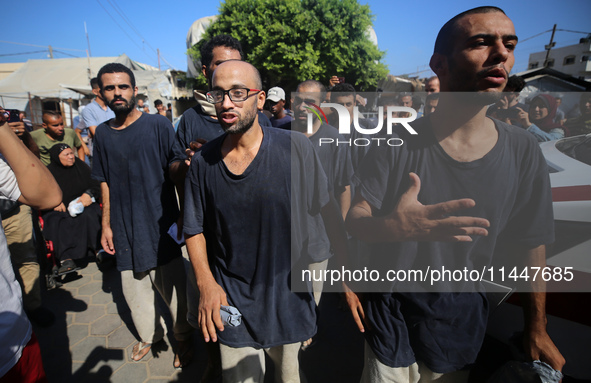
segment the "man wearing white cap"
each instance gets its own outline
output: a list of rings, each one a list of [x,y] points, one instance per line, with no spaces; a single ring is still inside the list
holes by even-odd
[[[282,88],[278,87],[274,87],[269,90],[267,99],[269,102],[273,116],[270,119],[271,123],[273,127],[278,127],[284,124],[291,122],[293,119],[293,117],[286,113],[285,107],[285,92]]]

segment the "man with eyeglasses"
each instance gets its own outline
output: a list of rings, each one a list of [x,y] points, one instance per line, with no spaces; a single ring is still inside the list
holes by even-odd
[[[166,233],[179,215],[174,186],[168,175],[168,167],[182,152],[177,146],[172,125],[163,115],[142,113],[135,108],[137,92],[133,72],[123,64],[111,63],[101,68],[97,76],[101,94],[115,114],[114,118],[99,125],[96,129],[92,177],[101,182],[103,208],[101,244],[107,253],[116,256],[117,267],[121,274],[122,292],[130,308],[132,318],[140,339],[131,352],[132,361],[139,361],[149,352],[152,345],[164,338],[165,332],[162,317],[157,306],[156,291],[160,294],[170,310],[173,321],[173,331],[177,344],[173,366],[177,368],[185,367],[191,360],[193,351],[192,342],[193,329],[187,321],[186,288],[185,271],[180,246]]]
[[[307,262],[300,255],[308,252],[302,242],[307,235],[305,214],[330,214],[338,217],[338,209],[329,200],[326,177],[308,139],[303,135],[279,129],[263,127],[259,124],[257,110],[264,105],[265,98],[258,70],[246,62],[230,61],[221,64],[214,73],[208,98],[215,106],[218,118],[225,134],[209,142],[193,158],[186,180],[184,230],[188,250],[200,293],[199,312],[199,326],[206,342],[220,342],[223,382],[237,382],[250,378],[256,382],[264,382],[265,353],[275,362],[276,382],[300,382],[298,356],[301,342],[311,338],[316,333],[316,317],[314,300],[311,292],[297,293],[291,291],[292,260],[295,264]],[[223,323],[220,314],[220,306],[235,306],[242,315],[242,324],[234,327]],[[342,230],[342,240],[347,241]]]

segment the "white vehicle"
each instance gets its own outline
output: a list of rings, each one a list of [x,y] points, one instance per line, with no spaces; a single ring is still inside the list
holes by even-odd
[[[547,295],[548,332],[567,361],[563,371],[567,377],[584,380],[591,380],[591,352],[589,348],[591,341],[591,134],[542,143],[540,146],[549,166],[555,224],[556,242],[547,248],[547,265],[553,267],[572,267],[574,284],[569,284],[568,291],[554,292]],[[516,333],[523,329],[522,308],[512,303],[513,299],[498,306],[491,315],[487,333],[494,338],[506,342]],[[548,283],[548,291],[559,291],[561,285]]]

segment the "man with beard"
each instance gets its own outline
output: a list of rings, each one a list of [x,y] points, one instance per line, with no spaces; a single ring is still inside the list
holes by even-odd
[[[79,158],[84,160],[84,152],[82,148],[82,144],[79,138],[76,134],[73,129],[68,128],[64,128],[63,118],[58,112],[52,111],[44,111],[42,117],[43,123],[42,125],[44,129],[39,129],[29,133],[39,148],[41,161],[45,166],[49,165],[50,161],[49,149],[57,143],[65,143],[73,148],[77,148]]]
[[[165,335],[162,318],[158,311],[155,291],[159,292],[169,308],[173,319],[173,331],[178,344],[174,364],[175,368],[184,367],[190,362],[192,355],[192,328],[186,320],[186,284],[185,273],[180,247],[166,232],[177,219],[179,214],[173,185],[168,176],[168,167],[176,155],[183,155],[175,147],[174,129],[164,116],[142,113],[135,108],[137,89],[133,73],[122,64],[110,63],[101,68],[98,74],[98,82],[102,96],[115,114],[115,118],[101,124],[96,128],[92,177],[101,182],[103,208],[101,244],[107,253],[116,255],[117,268],[121,271],[122,291],[131,310],[132,318],[140,338],[139,343],[134,346],[131,358],[135,361],[142,359],[148,352],[152,344],[161,340]]]
[[[301,342],[310,339],[316,332],[315,304],[311,292],[296,293],[289,290],[293,263],[304,262],[307,249],[302,243],[307,234],[305,214],[321,214],[338,218],[336,203],[330,203],[325,175],[308,139],[301,134],[259,125],[257,112],[264,104],[265,98],[259,73],[252,65],[241,61],[229,61],[219,65],[214,74],[208,98],[215,106],[218,118],[225,134],[209,142],[193,157],[186,181],[184,230],[189,254],[200,294],[198,322],[206,342],[216,342],[219,338],[224,382],[246,381],[249,377],[255,382],[264,382],[265,352],[275,363],[275,382],[300,382],[298,355]],[[223,324],[219,308],[230,305],[235,307],[242,313],[242,324],[235,327]],[[343,230],[340,243],[347,241]],[[333,229],[332,220],[326,226]]]
[[[411,124],[419,135],[410,135],[401,130],[398,134],[404,141],[404,145],[394,149],[382,145],[369,153],[353,180],[359,187],[346,223],[352,235],[372,243],[371,256],[372,269],[393,270],[458,269],[480,270],[502,254],[520,263],[521,270],[526,266],[545,267],[545,244],[551,243],[554,237],[551,197],[547,167],[536,140],[523,130],[486,117],[486,107],[500,97],[514,62],[514,51],[517,41],[513,24],[500,8],[479,7],[460,14],[446,23],[439,33],[430,65],[440,80],[442,93],[436,112]],[[361,331],[365,331],[367,325],[363,382],[467,381],[470,366],[475,360],[483,340],[487,322],[488,302],[480,284],[472,285],[467,280],[431,288],[425,284],[400,282],[381,286],[381,292],[368,294],[362,308],[353,293],[348,293],[348,301]],[[522,294],[525,322],[524,337],[525,355],[532,360],[540,360],[560,371],[565,361],[546,332],[544,283],[530,280],[522,286],[529,288]],[[450,216],[451,210],[464,209],[467,217]]]

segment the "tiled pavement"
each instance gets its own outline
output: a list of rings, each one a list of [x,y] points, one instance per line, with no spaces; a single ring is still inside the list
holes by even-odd
[[[90,262],[87,267],[64,277],[66,282],[62,287],[45,292],[43,298],[44,305],[52,310],[56,316],[56,322],[49,328],[34,327],[41,348],[45,370],[51,383],[85,382],[139,383],[174,382],[198,382],[204,370],[207,359],[202,342],[195,336],[196,354],[191,364],[185,369],[178,371],[173,368],[174,353],[171,346],[172,334],[168,334],[164,341],[153,347],[151,352],[139,362],[135,362],[130,359],[131,350],[137,341],[129,310],[121,292],[120,274],[114,267],[101,271],[94,262]],[[166,321],[170,329],[170,316]]]
[[[188,367],[178,371],[173,368],[174,354],[170,343],[175,341],[171,333],[139,362],[132,361],[130,357],[133,346],[137,341],[129,310],[121,291],[120,273],[113,267],[105,268],[102,272],[92,260],[85,268],[64,277],[63,287],[43,292],[43,304],[55,313],[56,321],[50,328],[33,327],[40,344],[46,374],[50,383],[90,383],[95,382],[130,383],[199,382],[207,362],[204,344],[197,332],[194,333],[196,355]],[[324,294],[319,309],[319,327],[315,345],[305,352],[300,353],[300,365],[306,376],[308,383],[358,382],[362,366],[363,339],[357,330],[347,310],[343,310],[337,294]],[[272,367],[268,366],[266,383],[272,383]],[[167,316],[167,328],[171,329],[171,318]]]

